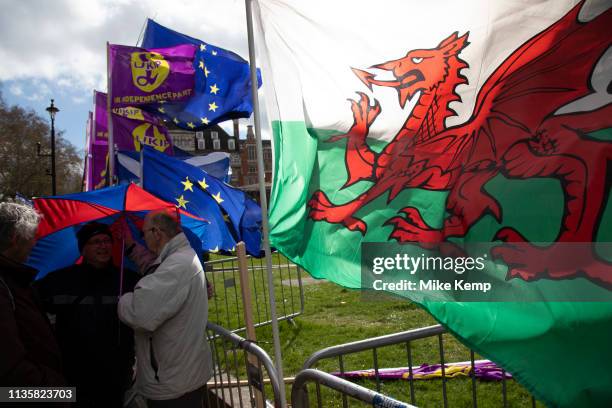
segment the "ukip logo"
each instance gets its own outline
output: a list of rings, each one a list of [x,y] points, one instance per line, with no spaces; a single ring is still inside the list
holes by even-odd
[[[153,52],[133,52],[131,55],[131,67],[133,83],[136,87],[145,92],[151,92],[158,88],[166,79],[169,75],[170,69],[169,63],[164,58],[161,54]]]
[[[145,123],[135,127],[132,133],[135,149],[136,151],[140,151],[143,145],[150,146],[163,153],[170,145],[170,144],[166,137],[158,128],[158,127],[149,123]]]

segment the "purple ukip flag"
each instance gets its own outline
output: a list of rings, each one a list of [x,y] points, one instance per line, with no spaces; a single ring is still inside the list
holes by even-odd
[[[333,372],[332,375],[344,378],[355,379],[372,378],[377,376],[383,380],[398,379],[411,380],[409,379],[422,380],[435,379],[445,377],[453,378],[456,377],[470,377],[473,373],[476,378],[487,381],[498,381],[513,378],[511,374],[505,371],[490,360],[477,360],[473,362],[468,361],[453,363],[448,363],[444,365],[444,376],[441,364],[424,364],[410,368],[406,367],[396,368],[380,368],[376,370],[372,369],[361,370],[345,372]]]
[[[89,130],[89,136],[87,146],[87,155],[86,160],[87,164],[86,181],[86,192],[108,186],[107,185],[108,139],[108,128],[107,99],[105,93],[94,90],[94,111],[91,117],[91,124]]]
[[[91,184],[88,191],[102,188],[107,186],[107,173],[108,151],[108,145],[104,143],[95,143],[90,146],[89,156],[90,154],[90,164]]]
[[[94,117],[95,121],[93,127],[92,133],[93,137],[92,139],[92,143],[108,143],[108,123],[107,104],[107,100],[106,93],[100,92],[94,90],[94,106],[95,110]]]
[[[116,107],[112,109],[113,135],[113,142],[118,150],[135,151],[140,151],[142,145],[148,145],[157,150],[173,156],[173,146],[171,138],[165,126],[161,120],[145,111],[135,107]],[[100,92],[96,92],[96,133],[98,137],[94,138],[94,143],[107,143],[108,139],[108,116],[106,108],[107,94]]]
[[[167,129],[159,119],[136,107],[116,107],[112,109],[113,142],[118,150],[135,151],[140,151],[144,144],[166,154],[173,155],[173,143]],[[107,187],[108,145],[108,126],[107,97],[105,93],[95,91],[95,113],[88,145],[87,191]]]
[[[171,155],[173,155],[173,146],[172,141],[167,129],[160,120],[146,112],[134,107],[127,107],[123,108],[113,108],[113,137],[114,143],[119,150],[136,151],[140,151],[143,145],[147,145],[161,152]]]
[[[110,83],[113,107],[122,107],[156,103],[162,101],[176,102],[188,99],[194,95],[195,73],[193,64],[196,46],[191,44],[184,44],[173,47],[150,49],[118,45],[109,45],[110,63]]]

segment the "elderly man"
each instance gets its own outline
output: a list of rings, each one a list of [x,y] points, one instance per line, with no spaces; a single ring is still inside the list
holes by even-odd
[[[112,261],[113,236],[108,226],[97,222],[92,222],[83,226],[77,233],[78,248],[82,256],[82,262],[50,273],[35,284],[49,314],[55,315],[57,336],[64,360],[67,383],[77,388],[77,407],[117,407],[122,406],[124,394],[130,385],[134,355],[134,346],[132,330],[120,322],[117,313],[117,305],[121,289],[131,292],[138,279],[138,274],[126,268],[122,274]]]
[[[208,311],[207,288],[202,265],[180,227],[175,213],[159,211],[150,213],[144,219],[143,234],[146,245],[157,257],[152,264],[153,268],[146,268],[141,264],[141,270],[150,272],[139,281],[132,293],[127,293],[119,300],[119,315],[122,321],[135,330],[137,365],[135,390],[147,399],[149,408],[166,407],[202,407],[203,387],[212,374],[211,354],[205,335]],[[129,253],[135,249],[131,246]]]
[[[66,384],[63,377],[60,352],[49,322],[30,285],[38,271],[23,265],[35,243],[35,235],[40,217],[31,207],[12,203],[0,203],[0,378],[0,386],[61,386]]]

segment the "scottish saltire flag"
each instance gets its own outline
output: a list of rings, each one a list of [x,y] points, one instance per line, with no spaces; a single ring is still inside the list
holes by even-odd
[[[184,44],[165,48],[147,49],[113,44],[109,45],[110,73],[109,78],[112,98],[111,107],[122,107],[146,104],[162,101],[170,101],[174,102],[186,100],[193,96],[194,84],[194,57],[196,50],[196,46],[191,44]]]
[[[151,111],[182,128],[192,130],[201,129],[216,123],[235,118],[248,118],[252,113],[250,76],[248,63],[235,53],[169,29],[149,19],[141,46],[145,48],[152,48],[171,47],[186,44],[191,44],[197,47],[193,65],[196,73],[195,78],[195,93],[187,102],[177,103],[165,103],[171,100],[161,102],[151,107]]]
[[[230,165],[230,154],[226,152],[212,152],[206,155],[184,156],[178,158],[191,165],[199,168],[216,178],[226,183],[230,184],[232,172],[232,169]]]
[[[241,191],[230,186],[211,176],[204,171],[182,161],[157,152],[149,148],[145,148],[143,158],[144,162],[143,167],[144,180],[143,185],[145,189],[164,200],[172,202],[179,208],[197,216],[207,219],[212,224],[208,227],[209,235],[205,248],[214,251],[219,250],[234,251],[236,241],[244,241],[248,253],[258,256],[260,252],[261,234],[261,209]],[[212,232],[216,228],[216,236]]]
[[[127,151],[118,151],[116,157],[116,170],[117,179],[119,184],[128,184],[132,183],[140,185],[141,174],[140,159],[141,152]]]
[[[483,270],[466,275],[492,280],[495,285],[539,302],[485,302],[461,302],[463,290],[450,291],[444,301],[434,301],[426,287],[403,294],[418,302],[466,344],[506,369],[540,400],[551,406],[607,406],[612,399],[612,373],[607,362],[612,361],[612,307],[606,302],[562,301],[557,295],[595,292],[608,299],[612,285],[612,259],[599,251],[593,242],[612,242],[612,202],[610,195],[612,145],[611,42],[612,13],[609,2],[542,0],[528,2],[450,1],[424,2],[389,1],[382,4],[320,1],[256,0],[256,19],[262,34],[257,49],[262,53],[269,115],[272,121],[275,154],[274,179],[270,206],[271,244],[312,274],[351,288],[361,288],[362,243],[414,244],[420,251],[480,241],[494,247],[484,253]]]
[[[177,154],[175,149],[175,158],[193,166],[199,168],[215,178],[228,183],[231,176],[231,171],[229,153],[221,152],[215,152],[201,156],[195,156],[184,154]],[[120,183],[140,183],[140,153],[133,151],[119,151],[117,155],[117,174]]]

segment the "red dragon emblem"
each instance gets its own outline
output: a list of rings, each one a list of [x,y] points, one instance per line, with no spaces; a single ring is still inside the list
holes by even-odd
[[[581,274],[599,284],[612,286],[612,268],[587,248],[579,257],[591,259],[586,268],[572,265],[562,253],[564,246],[557,243],[594,241],[609,196],[612,177],[612,143],[587,137],[589,133],[612,126],[612,103],[607,104],[591,111],[556,114],[559,109],[592,93],[590,80],[594,67],[608,50],[612,42],[608,33],[612,23],[612,10],[608,9],[589,22],[584,23],[577,20],[582,2],[557,22],[520,46],[497,68],[480,89],[472,114],[464,124],[450,127],[445,126],[446,118],[456,115],[448,104],[461,100],[454,89],[468,81],[460,72],[469,65],[458,56],[469,45],[468,34],[453,33],[435,48],[411,50],[402,58],[371,67],[393,72],[394,80],[378,80],[372,73],[357,69],[352,70],[371,91],[373,86],[391,87],[397,90],[399,104],[403,107],[407,100],[420,93],[418,102],[398,133],[379,153],[371,149],[366,140],[370,127],[382,110],[380,104],[361,92],[358,101],[351,101],[354,122],[347,134],[331,137],[328,142],[347,139],[345,160],[348,177],[342,189],[364,180],[373,182],[372,187],[344,205],[331,203],[324,191],[316,191],[309,202],[309,217],[315,220],[338,224],[365,235],[368,225],[354,214],[363,206],[388,191],[391,202],[404,188],[415,188],[449,191],[445,207],[448,214],[441,229],[432,228],[423,219],[417,207],[404,207],[399,215],[385,221],[394,227],[390,237],[400,242],[418,242],[425,246],[442,242],[451,237],[462,237],[483,215],[490,214],[501,223],[502,217],[500,204],[482,187],[499,173],[509,179],[554,178],[560,181],[565,197],[562,225],[554,243],[546,248],[532,245],[515,229],[506,227],[497,232],[495,239],[511,243],[524,243],[520,248],[510,245],[496,247],[493,254],[509,264],[509,276],[529,280],[542,278],[565,279]],[[537,261],[543,252],[547,252],[546,263]]]

